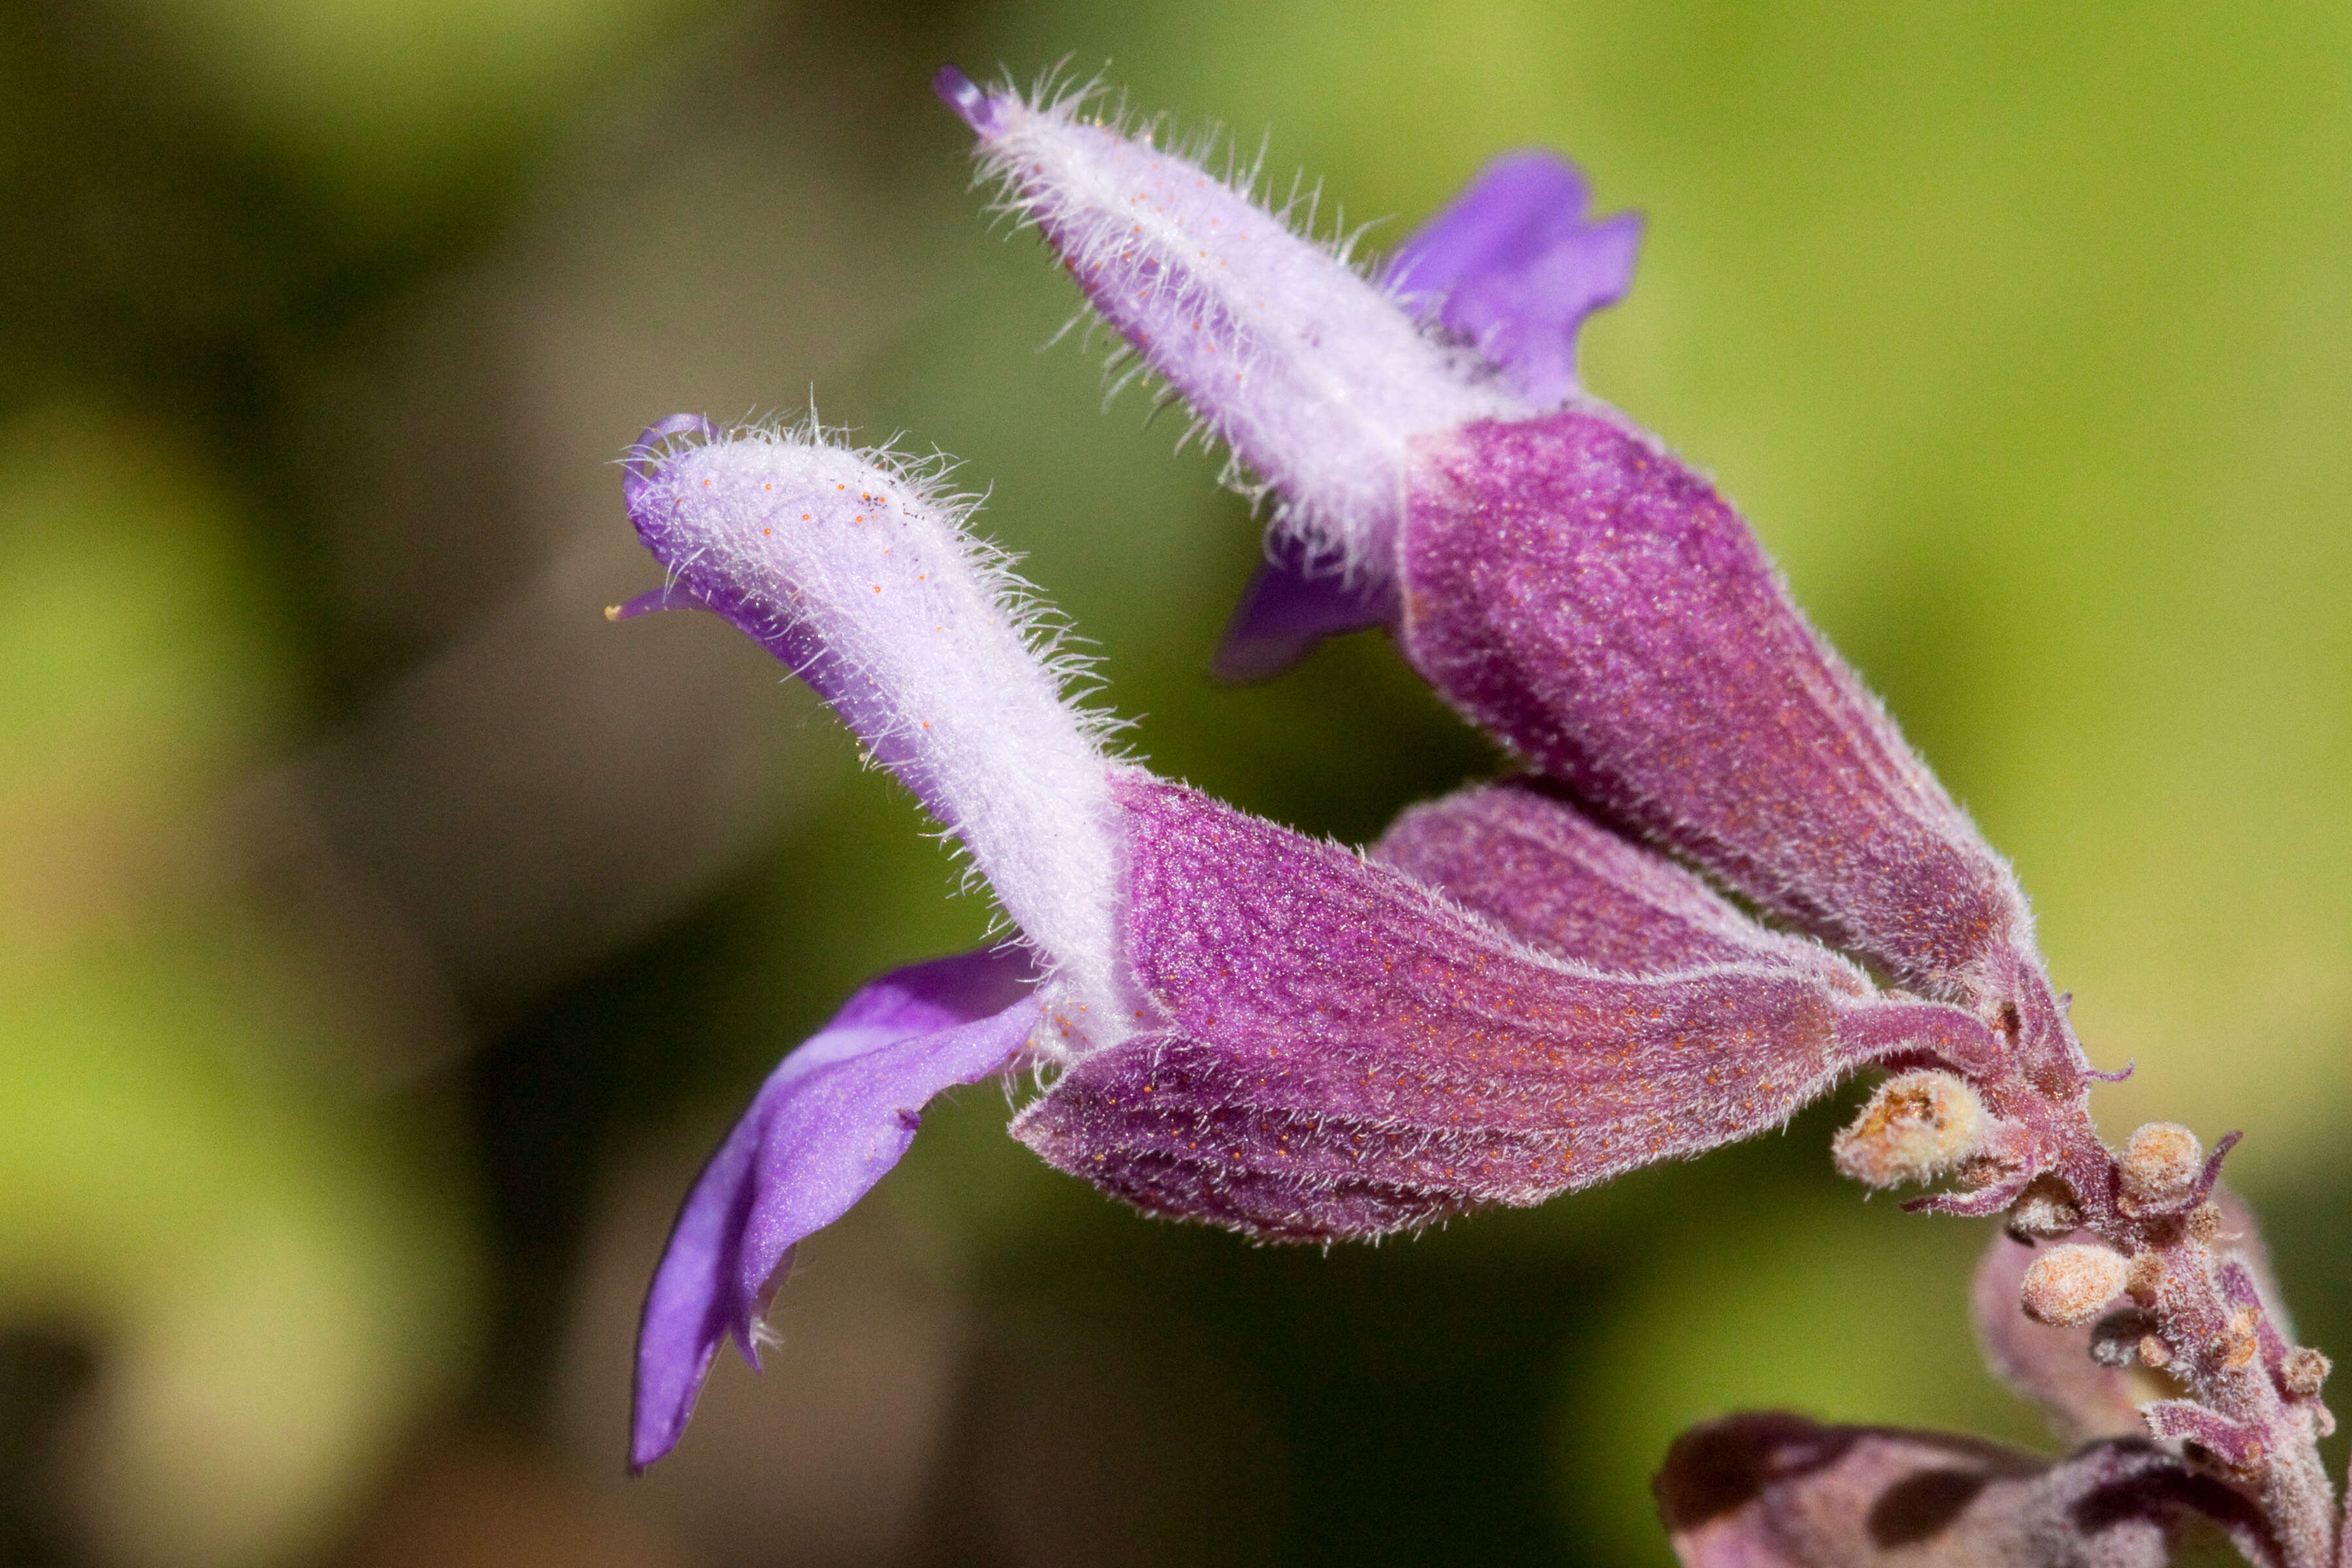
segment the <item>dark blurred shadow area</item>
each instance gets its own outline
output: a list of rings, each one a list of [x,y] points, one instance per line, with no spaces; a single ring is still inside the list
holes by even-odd
[[[667,624],[620,637],[594,613],[647,575],[617,515],[614,459],[637,426],[682,399],[751,409],[869,353],[921,293],[922,246],[856,210],[866,196],[960,183],[951,146],[910,157],[903,127],[926,103],[929,19],[637,6],[124,6],[10,8],[6,247],[9,544],[7,1118],[16,1174],[0,1185],[0,1321],[8,1321],[0,1532],[7,1562],[235,1563],[310,1560],[346,1539],[366,1562],[575,1560],[607,1505],[576,1500],[537,1430],[544,1378],[483,1376],[550,1343],[596,1161],[639,1085],[556,1072],[581,1196],[532,1207],[506,1175],[548,1142],[498,1089],[547,999],[702,900],[855,765],[749,650]],[[605,1557],[659,1560],[657,1537],[619,1530]],[[646,1078],[692,1083],[692,1069],[647,1057]]]
[[[989,531],[1085,635],[1153,765],[1298,828],[1350,841],[1497,761],[1368,637],[1250,692],[1212,689],[1206,655],[1257,551],[1254,521],[1135,399],[1103,415],[1097,360],[1054,339],[1075,300],[1029,239],[992,229],[932,71],[1098,67],[1189,128],[1220,116],[1395,238],[1501,147],[1560,144],[1651,222],[1635,296],[1592,328],[1586,378],[1714,469],[2036,893],[2044,936],[2102,1066],[2140,1058],[2110,1123],[2183,1108],[2252,1134],[2237,1162],[2313,1341],[2352,1345],[2340,1118],[2352,1102],[2350,456],[2336,434],[2352,386],[2352,23],[2314,6],[2270,27],[2115,5],[2035,22],[1791,4],[1089,6],[1068,0],[649,5],[648,0],[0,0],[0,1564],[57,1568],[1190,1564],[1665,1562],[1645,1482],[1676,1430],[1744,1405],[2047,1439],[1975,1366],[1965,1288],[1981,1233],[1856,1205],[1822,1155],[1838,1105],[1742,1150],[1380,1249],[1285,1252],[1134,1219],[1013,1145],[992,1086],[945,1103],[875,1197],[803,1249],[760,1376],[724,1354],[684,1446],[639,1482],[621,1471],[635,1315],[677,1201],[761,1074],[872,972],[978,942],[990,919],[911,805],[784,674],[715,621],[598,613],[657,581],[620,511],[616,458],[662,416],[799,416],[962,457]]]

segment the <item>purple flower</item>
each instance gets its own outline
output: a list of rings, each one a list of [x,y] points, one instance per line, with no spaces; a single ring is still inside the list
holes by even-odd
[[[1529,770],[1407,811],[1367,854],[1308,839],[1236,812],[1111,753],[1029,596],[925,471],[798,431],[665,420],[634,447],[624,479],[629,515],[669,581],[618,615],[691,605],[726,616],[805,679],[966,852],[1011,927],[1003,947],[904,969],[871,985],[775,1071],[688,1196],[649,1297],[639,1351],[633,1462],[642,1468],[675,1444],[721,1339],[753,1352],[756,1320],[798,1239],[843,1213],[899,1157],[932,1093],[1018,1069],[1045,1083],[1012,1127],[1042,1157],[1149,1212],[1285,1241],[1381,1237],[1486,1205],[1521,1205],[1771,1127],[1858,1067],[1896,1068],[1833,1146],[1838,1168],[1874,1185],[1955,1178],[1911,1206],[2011,1216],[1977,1287],[1990,1359],[2091,1447],[2053,1463],[1959,1438],[1747,1415],[1689,1435],[1669,1457],[1659,1496],[1678,1552],[1692,1568],[1841,1568],[1892,1557],[2027,1564],[2158,1563],[2191,1513],[2217,1521],[2258,1563],[2323,1568],[2334,1559],[2332,1503],[2315,1454],[2327,1358],[2293,1344],[2243,1212],[2215,1192],[2221,1160],[2184,1126],[2153,1122],[2111,1152],[2087,1116],[2093,1073],[2043,969],[2017,880],[1801,613],[1746,524],[1706,482],[1573,380],[1580,322],[1625,290],[1639,229],[1630,217],[1589,223],[1581,176],[1544,153],[1500,160],[1372,279],[1193,163],[1079,114],[1076,98],[1035,104],[945,71],[937,85],[977,135],[982,162],[1112,324],[1233,453],[1233,481],[1274,503],[1266,559],[1219,658],[1229,674],[1268,675],[1330,632],[1383,623],[1412,664]],[[2183,1395],[2131,1407],[2123,1368],[2160,1370]],[[1767,930],[1719,888],[1792,927]]]
[[[1622,298],[1630,286],[1642,224],[1634,215],[1622,215],[1593,226],[1583,219],[1590,192],[1579,170],[1550,153],[1533,150],[1496,159],[1446,208],[1401,247],[1383,269],[1381,284],[1416,321],[1474,344],[1512,390],[1532,406],[1559,405],[1574,393],[1576,336],[1585,317]],[[1280,531],[1267,541],[1268,560],[1253,579],[1212,664],[1220,679],[1239,682],[1268,679],[1289,668],[1325,637],[1393,622],[1399,614],[1395,579],[1389,574],[1353,578],[1316,559],[1305,536]]]
[[[2031,1093],[1990,1096],[1998,1129],[1973,1193],[1932,1200],[1968,1212],[1995,1213],[2060,1157],[2093,1077],[2032,942],[2031,915],[2012,873],[1906,743],[1880,704],[1805,621],[1748,526],[1701,477],[1573,381],[1574,337],[1584,316],[1624,291],[1638,231],[1630,217],[1588,223],[1581,176],[1544,153],[1502,159],[1405,246],[1376,282],[1189,162],[1078,115],[1075,100],[1034,104],[944,72],[938,86],[976,132],[982,168],[1002,183],[1004,206],[1036,226],[1103,316],[1230,447],[1243,489],[1273,499],[1267,568],[1251,585],[1217,662],[1231,676],[1267,675],[1330,632],[1377,622],[1454,707],[1612,826],[1685,860],[1774,915],[1874,964],[1916,991],[1967,1007],[2002,1032]],[[2069,1180],[2096,1187],[2103,1170],[2070,1169]]]
[[[674,1445],[720,1340],[752,1349],[755,1321],[794,1242],[844,1212],[904,1151],[921,1104],[944,1087],[1020,1068],[1053,1078],[1013,1129],[1045,1159],[1147,1210],[1281,1240],[1370,1237],[1488,1204],[1529,1204],[1654,1160],[1693,1152],[1777,1124],[1856,1066],[1889,1059],[1983,1070],[1999,1056],[1995,1037],[1964,1009],[1881,994],[1858,967],[1808,939],[1766,931],[1681,868],[1601,826],[1558,793],[1528,784],[1480,787],[1411,812],[1370,858],[1250,818],[1107,753],[1103,721],[1064,699],[1074,667],[1039,634],[1034,602],[963,529],[963,510],[900,462],[827,446],[815,431],[715,431],[684,416],[646,432],[625,475],[631,519],[671,580],[625,612],[694,605],[730,618],[806,679],[959,841],[1008,917],[1016,947],[913,967],[875,984],[777,1069],[690,1194],[651,1292],[641,1338],[632,1461],[641,1468]]]

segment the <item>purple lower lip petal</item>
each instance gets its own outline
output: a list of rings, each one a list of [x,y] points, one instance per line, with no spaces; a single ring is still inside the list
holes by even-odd
[[[839,1217],[896,1163],[911,1142],[921,1107],[943,1089],[991,1077],[1012,1062],[1041,1018],[1033,970],[1023,952],[997,948],[896,970],[862,988],[829,1025],[783,1060],[705,1169],[684,1203],[647,1296],[640,1329],[629,1463],[640,1472],[676,1446],[721,1340],[731,1336],[756,1366],[753,1330],[766,1291],[799,1240]]]
[[[1583,218],[1590,189],[1578,168],[1549,153],[1532,150],[1495,159],[1450,205],[1402,245],[1388,265],[1384,280],[1402,299],[1480,348],[1532,406],[1554,405],[1576,388],[1576,340],[1582,321],[1594,311],[1623,298],[1631,284],[1643,226],[1637,215],[1625,214],[1596,224]]]
[[[1397,603],[1393,582],[1386,577],[1345,577],[1337,563],[1311,563],[1301,542],[1286,535],[1274,541],[1249,583],[1212,659],[1211,671],[1221,681],[1244,685],[1275,679],[1302,660],[1325,638],[1390,623],[1395,618]]]

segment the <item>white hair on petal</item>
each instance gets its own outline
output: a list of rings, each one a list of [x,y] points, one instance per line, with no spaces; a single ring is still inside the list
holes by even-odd
[[[1049,77],[1026,99],[1006,89],[992,97],[999,117],[980,137],[981,175],[1002,188],[995,210],[1037,228],[1059,252],[1102,320],[1129,340],[1137,357],[1115,354],[1107,369],[1111,395],[1148,370],[1185,397],[1196,416],[1191,437],[1223,439],[1230,454],[1224,480],[1255,501],[1275,497],[1275,524],[1349,576],[1382,574],[1401,511],[1412,439],[1483,417],[1517,417],[1528,412],[1479,354],[1420,324],[1387,290],[1358,270],[1353,258],[1361,229],[1313,237],[1321,189],[1294,181],[1288,199],[1271,211],[1258,200],[1264,153],[1237,171],[1232,141],[1208,132],[1180,152],[1161,149],[1164,121],[1092,112],[1104,96],[1097,82],[1069,86]],[[1222,142],[1227,153],[1223,176],[1202,166]]]
[[[1115,914],[1118,873],[1108,742],[1121,722],[1084,700],[1096,686],[1090,658],[1073,646],[1065,623],[1013,569],[1013,557],[967,531],[976,499],[947,489],[948,461],[837,445],[812,418],[800,426],[750,426],[660,453],[639,511],[667,537],[672,574],[719,608],[747,608],[772,649],[789,646],[805,661],[801,670],[850,727],[869,755],[905,781],[961,847],[1057,984],[1052,1011],[1075,1016],[1062,1044],[1083,1049],[1090,1020],[1115,1017],[1121,1002]]]

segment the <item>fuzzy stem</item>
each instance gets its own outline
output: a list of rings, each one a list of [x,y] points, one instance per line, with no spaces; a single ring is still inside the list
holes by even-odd
[[[2043,982],[2014,990],[2003,1009],[2017,1067],[2000,1079],[1979,1086],[1993,1113],[2020,1131],[2020,1152],[2062,1177],[2076,1195],[2088,1230],[2132,1260],[2132,1290],[2173,1358],[2165,1369],[2184,1383],[2195,1403],[2229,1425],[2215,1427],[2244,1444],[2236,1462],[2216,1453],[2204,1467],[2255,1500],[2270,1522],[2281,1568],[2352,1568],[2352,1560],[2339,1555],[2336,1503],[2315,1443],[2331,1421],[2316,1396],[2290,1395],[2282,1385],[2279,1361],[2287,1349],[2242,1266],[2215,1253],[2219,1210],[2204,1202],[2184,1211],[2136,1213],[2124,1202],[2117,1160],[2099,1136],[2088,1110],[2089,1064]]]

